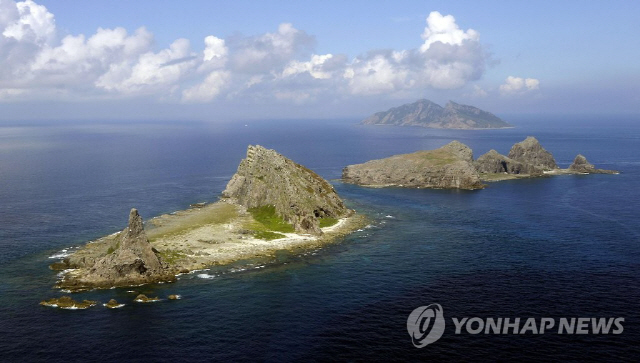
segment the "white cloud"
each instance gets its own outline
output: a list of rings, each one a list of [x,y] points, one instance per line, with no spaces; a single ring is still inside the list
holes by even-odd
[[[112,65],[107,73],[103,74],[96,82],[96,86],[111,91],[116,91],[124,93],[132,93],[143,92],[149,88],[153,88],[154,93],[161,86],[166,86],[170,88],[177,85],[184,75],[195,68],[196,56],[190,49],[190,42],[186,39],[178,39],[172,43],[168,49],[164,49],[157,53],[147,52],[139,56],[135,63],[128,60]]]
[[[477,85],[474,85],[473,87],[473,91],[471,94],[472,97],[479,98],[483,98],[488,96],[488,92],[481,87]]]
[[[356,59],[345,71],[343,77],[347,79],[352,93],[357,94],[368,95],[392,92],[404,88],[412,86],[415,81],[408,79],[408,70],[394,59],[398,58],[388,54],[378,54],[367,59]]]
[[[41,87],[49,84],[65,84],[69,87],[92,85],[95,81],[97,86],[101,87],[100,80],[101,76],[108,78],[113,77],[113,69],[121,69],[127,63],[136,61],[139,56],[150,49],[153,41],[153,35],[143,28],[138,29],[134,34],[128,35],[124,28],[108,29],[99,28],[96,33],[87,40],[83,34],[75,36],[69,35],[62,39],[61,44],[55,47],[48,44],[43,45],[38,53],[24,72],[26,77],[34,78],[32,85]]]
[[[203,52],[203,61],[207,62],[224,59],[227,56],[228,50],[225,45],[225,41],[212,35],[205,37],[205,48]]]
[[[418,49],[374,53],[355,59],[345,73],[345,78],[349,79],[352,93],[357,94],[379,94],[388,92],[417,90],[425,88],[444,89],[454,89],[462,87],[469,82],[477,79],[483,74],[488,56],[479,42],[479,35],[474,29],[461,30],[451,15],[443,16],[438,12],[432,12],[426,19],[427,25],[422,36],[425,41]]]
[[[210,102],[220,94],[223,89],[228,83],[230,76],[228,72],[224,71],[215,71],[210,73],[202,83],[187,89],[182,92],[182,101],[186,103],[197,103]]]
[[[526,80],[525,78],[525,85],[528,90],[538,90],[539,88],[539,83],[540,83],[538,79],[527,78]]]
[[[9,88],[5,89],[0,89],[0,100],[12,99],[24,93],[24,90],[20,89],[14,89]]]
[[[520,77],[508,76],[504,84],[500,85],[499,90],[502,95],[508,95],[521,94],[532,91],[538,90],[540,83],[538,79],[530,78],[525,79]]]
[[[12,38],[18,41],[30,41],[36,43],[42,43],[52,40],[55,34],[55,23],[53,14],[49,13],[45,6],[39,5],[30,0],[14,4],[17,10],[17,17],[5,25],[2,35],[8,38]],[[15,18],[16,12],[10,10],[10,11]]]
[[[289,23],[280,24],[276,31],[250,36],[235,35],[224,39],[211,35],[204,38],[202,51],[194,51],[188,39],[177,39],[166,49],[156,49],[152,32],[142,27],[131,33],[123,28],[106,29],[100,28],[93,34],[72,34],[57,38],[55,18],[45,7],[30,0],[17,3],[10,0],[0,0],[0,100],[18,99],[42,99],[54,94],[59,98],[81,99],[85,97],[124,98],[151,96],[159,100],[190,103],[206,103],[224,97],[228,99],[241,97],[267,103],[271,100],[290,101],[294,103],[313,102],[319,99],[341,99],[352,96],[387,95],[419,95],[426,89],[454,89],[463,87],[483,74],[488,56],[479,41],[479,34],[473,29],[461,30],[453,16],[433,12],[427,17],[422,39],[413,49],[374,51],[349,60],[344,54],[314,54],[315,38]],[[524,89],[538,88],[537,80],[522,80]]]
[[[444,44],[457,45],[462,45],[464,40],[475,41],[479,41],[479,35],[474,29],[469,29],[466,31],[461,30],[455,21],[455,18],[451,15],[444,16],[436,11],[432,11],[426,19],[427,25],[421,37],[425,40],[419,51],[426,52],[432,44],[436,42],[440,42]]]
[[[259,36],[251,37],[236,37],[229,40],[229,45],[233,51],[231,65],[234,70],[245,73],[268,73],[273,70],[281,67],[288,63],[294,58],[302,54],[306,55],[315,41],[314,38],[308,35],[303,31],[296,29],[291,23],[284,23],[279,25],[277,33],[267,33]]]
[[[313,54],[310,61],[304,62],[294,60],[289,63],[286,67],[282,73],[283,78],[291,75],[308,72],[313,78],[320,79],[326,79],[331,77],[331,73],[323,69],[324,63],[333,58],[332,54],[321,55],[317,55]]]

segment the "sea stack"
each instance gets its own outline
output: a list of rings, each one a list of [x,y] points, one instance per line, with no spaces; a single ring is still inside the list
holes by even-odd
[[[295,227],[296,231],[318,235],[322,234],[319,224],[319,218],[339,218],[349,215],[352,211],[347,209],[331,184],[315,173],[303,166],[296,163],[273,150],[267,149],[258,145],[250,145],[247,151],[246,158],[242,160],[236,172],[227,185],[222,195],[230,201],[247,208],[252,208],[266,206],[274,206],[276,214]]]
[[[528,164],[538,168],[544,171],[548,171],[559,168],[558,167],[552,154],[543,148],[535,137],[529,136],[524,141],[514,144],[509,152],[508,157],[524,164]]]
[[[112,252],[99,259],[90,267],[81,268],[73,271],[65,276],[59,284],[60,287],[73,289],[88,288],[104,288],[116,286],[126,286],[163,281],[173,281],[176,277],[167,271],[160,257],[150,243],[144,230],[143,220],[136,209],[131,209],[129,216],[128,226],[121,232],[116,245]]]
[[[397,155],[382,159],[369,161],[363,164],[349,165],[343,169],[343,181],[359,185],[380,187],[387,186],[397,186],[413,188],[442,188],[465,189],[480,189],[484,187],[473,164],[473,152],[466,144],[454,141],[438,149],[421,151],[413,153]]]

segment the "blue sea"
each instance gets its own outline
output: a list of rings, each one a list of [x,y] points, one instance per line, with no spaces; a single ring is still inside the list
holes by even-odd
[[[640,357],[640,222],[640,119],[631,117],[539,117],[510,117],[515,129],[470,131],[358,126],[354,120],[252,121],[229,123],[155,122],[18,122],[0,124],[0,362],[77,361],[151,362],[158,361],[408,361],[433,359],[450,361],[563,360],[634,361]],[[330,180],[350,207],[370,217],[370,225],[330,246],[297,254],[281,251],[275,257],[253,260],[181,276],[177,283],[118,289],[73,293],[74,299],[116,300],[128,304],[120,309],[61,310],[40,306],[39,301],[65,294],[53,288],[57,276],[47,266],[83,243],[125,228],[129,209],[135,206],[145,219],[189,207],[190,203],[216,201],[251,143],[272,148]],[[436,148],[456,139],[472,147],[476,157],[493,148],[505,155],[512,144],[535,135],[565,168],[579,152],[599,168],[621,170],[619,175],[570,175],[495,183],[480,191],[420,190],[396,188],[374,189],[339,183],[342,167],[395,154]],[[622,334],[557,334],[552,329],[543,334],[456,334],[453,318],[460,318],[624,318]],[[407,318],[414,309],[436,303],[442,306],[447,325],[441,339],[423,348],[415,348],[407,331]],[[131,303],[136,293],[165,298],[170,294],[182,294],[182,300],[142,304]]]

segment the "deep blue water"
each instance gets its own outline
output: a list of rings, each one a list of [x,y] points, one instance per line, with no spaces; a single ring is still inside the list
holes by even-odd
[[[213,361],[427,360],[498,360],[502,359],[589,360],[633,360],[639,358],[640,228],[640,118],[512,119],[518,127],[504,130],[464,131],[355,126],[352,121],[269,121],[229,124],[175,123],[38,123],[0,126],[0,361]],[[145,218],[189,207],[190,203],[216,200],[251,143],[272,148],[330,179],[337,179],[345,165],[405,152],[435,148],[456,139],[469,145],[477,157],[492,148],[506,154],[512,144],[534,134],[565,168],[579,152],[598,167],[621,170],[621,175],[566,176],[495,183],[480,191],[370,189],[334,182],[336,189],[351,207],[371,217],[371,227],[345,238],[337,244],[297,256],[283,251],[274,259],[246,262],[205,272],[214,278],[204,279],[195,274],[182,276],[178,283],[142,287],[135,290],[152,295],[182,294],[183,300],[140,305],[130,304],[116,311],[97,307],[80,312],[39,307],[38,301],[63,294],[52,288],[56,275],[46,267],[58,251],[124,228],[130,207],[137,207]],[[619,335],[456,335],[449,319],[442,339],[422,349],[413,348],[405,322],[412,309],[435,302],[443,306],[445,318],[456,317],[625,317],[624,332]],[[130,302],[134,295],[122,289],[74,294],[74,298]]]

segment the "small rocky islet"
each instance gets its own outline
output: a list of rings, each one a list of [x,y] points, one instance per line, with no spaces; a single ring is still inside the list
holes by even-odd
[[[40,305],[48,307],[70,310],[84,310],[99,305],[100,303],[94,300],[87,300],[75,301],[72,297],[64,295],[58,298],[52,298],[48,300],[41,301]],[[139,294],[132,302],[143,303],[157,302],[163,300],[158,297],[154,297],[150,298],[143,294]],[[109,309],[118,309],[124,307],[126,304],[118,302],[116,299],[111,299],[106,303],[101,305]],[[181,295],[172,294],[167,297],[168,300],[176,300],[181,299]]]
[[[69,296],[63,296],[59,298],[53,298],[40,302],[40,305],[50,307],[64,309],[72,310],[76,310],[80,309],[83,310],[94,306],[98,304],[98,301],[89,300],[75,301]]]
[[[343,182],[372,187],[387,187],[391,186],[414,188],[460,189],[473,190],[487,187],[483,182],[492,182],[511,179],[539,177],[564,174],[618,174],[619,171],[598,169],[587,161],[583,155],[578,154],[569,168],[565,169],[559,168],[552,154],[541,146],[535,137],[530,136],[521,142],[514,144],[506,157],[495,150],[491,150],[474,160],[471,148],[458,141],[453,141],[443,147],[433,150],[428,150],[407,154],[396,155],[386,158],[348,166],[343,169],[342,178]]]

